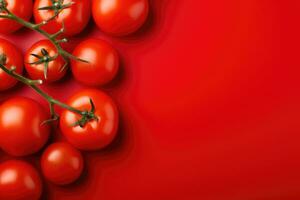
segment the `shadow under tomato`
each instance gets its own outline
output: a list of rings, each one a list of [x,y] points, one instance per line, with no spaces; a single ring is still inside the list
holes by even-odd
[[[0,104],[6,100],[10,97],[12,96],[16,96],[19,92],[20,89],[24,87],[24,85],[22,83],[18,82],[15,86],[7,90],[0,91]]]

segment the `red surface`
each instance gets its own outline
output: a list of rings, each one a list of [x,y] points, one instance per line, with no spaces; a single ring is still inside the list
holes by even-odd
[[[122,57],[122,72],[114,83],[104,88],[117,102],[122,116],[122,124],[119,141],[106,150],[86,154],[87,171],[85,176],[77,184],[67,187],[59,187],[46,183],[48,199],[65,200],[120,200],[149,200],[200,200],[289,200],[300,199],[300,128],[299,124],[300,101],[299,18],[300,1],[296,0],[213,0],[207,1],[185,0],[151,0],[152,16],[142,31],[134,36],[120,39],[109,37],[97,30],[92,23],[85,33],[73,39],[74,44],[87,36],[94,36],[105,39],[118,49]],[[47,88],[50,93],[64,100],[81,87],[69,77],[61,83]],[[26,50],[40,36],[29,31],[22,31],[8,38]],[[31,96],[32,92],[28,88],[20,87],[17,91],[1,95],[1,100],[16,93]],[[36,94],[31,97],[41,100]]]

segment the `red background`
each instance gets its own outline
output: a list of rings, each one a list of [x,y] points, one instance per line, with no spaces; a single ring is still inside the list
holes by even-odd
[[[138,34],[125,38],[112,38],[100,32],[92,22],[87,30],[79,36],[71,39],[73,46],[87,36],[103,38],[111,43],[121,54],[123,65],[118,78],[111,84],[103,88],[115,99],[121,112],[122,120],[119,137],[109,148],[98,152],[86,153],[86,172],[79,182],[69,187],[59,187],[45,182],[45,199],[68,200],[121,200],[200,200],[287,200],[300,199],[300,117],[300,78],[299,40],[300,0],[151,0],[151,15],[147,23]],[[47,92],[64,101],[81,86],[69,76],[60,83],[46,87]],[[42,36],[27,30],[22,30],[11,36],[2,36],[16,43],[23,51]],[[1,100],[16,94],[30,96],[40,101],[47,107],[46,103],[28,88],[19,85],[18,89],[1,95]],[[39,154],[27,159],[38,165]],[[9,158],[1,152],[1,160]],[[60,132],[55,132],[55,138],[60,138]]]

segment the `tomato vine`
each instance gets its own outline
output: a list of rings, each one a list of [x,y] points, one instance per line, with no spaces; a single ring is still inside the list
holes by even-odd
[[[57,105],[80,115],[81,115],[81,119],[78,120],[73,126],[78,125],[82,127],[88,122],[91,120],[98,120],[98,118],[95,114],[95,107],[93,102],[90,98],[91,110],[87,110],[83,111],[76,109],[70,106],[55,99],[51,96],[38,87],[38,85],[40,85],[44,82],[41,80],[32,80],[25,77],[19,74],[15,73],[15,68],[13,67],[9,69],[5,67],[5,55],[1,54],[3,55],[0,55],[0,68],[6,73],[14,78],[30,87],[47,100],[49,104],[50,109],[51,119],[50,119],[44,122],[46,123],[57,120],[59,115],[55,112],[54,105]]]

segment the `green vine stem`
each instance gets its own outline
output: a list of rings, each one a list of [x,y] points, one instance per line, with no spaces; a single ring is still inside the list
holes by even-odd
[[[0,18],[4,18],[9,19],[15,21],[23,26],[40,33],[41,34],[49,40],[54,45],[57,50],[58,53],[52,58],[53,60],[57,58],[59,54],[60,55],[62,56],[66,64],[65,65],[69,64],[69,59],[77,60],[83,62],[88,62],[88,61],[78,58],[66,51],[61,47],[60,43],[64,43],[68,41],[66,38],[61,39],[57,39],[57,37],[63,33],[65,28],[63,24],[61,29],[56,33],[52,34],[50,34],[40,28],[47,23],[57,17],[60,12],[64,9],[68,8],[69,7],[74,4],[72,2],[68,4],[64,5],[61,1],[57,1],[57,2],[52,0],[53,5],[52,7],[48,7],[40,8],[41,10],[48,9],[52,9],[56,10],[54,16],[49,19],[38,24],[34,24],[27,21],[15,15],[7,9],[7,4],[5,0],[0,0]]]
[[[41,80],[32,80],[25,77],[19,74],[15,73],[15,66],[10,69],[9,69],[5,66],[6,60],[6,56],[2,54],[1,56],[0,54],[0,68],[6,73],[12,77],[32,88],[34,90],[46,100],[49,103],[51,118],[43,123],[48,123],[53,121],[58,120],[59,117],[55,110],[54,106],[57,105],[63,108],[80,115],[82,117],[78,121],[73,124],[75,126],[79,125],[80,127],[84,127],[86,123],[92,120],[98,120],[98,118],[95,114],[95,107],[93,102],[90,98],[91,109],[89,112],[88,110],[82,111],[77,109],[59,101],[55,99],[46,93],[41,89],[37,86],[42,84],[44,82]]]

